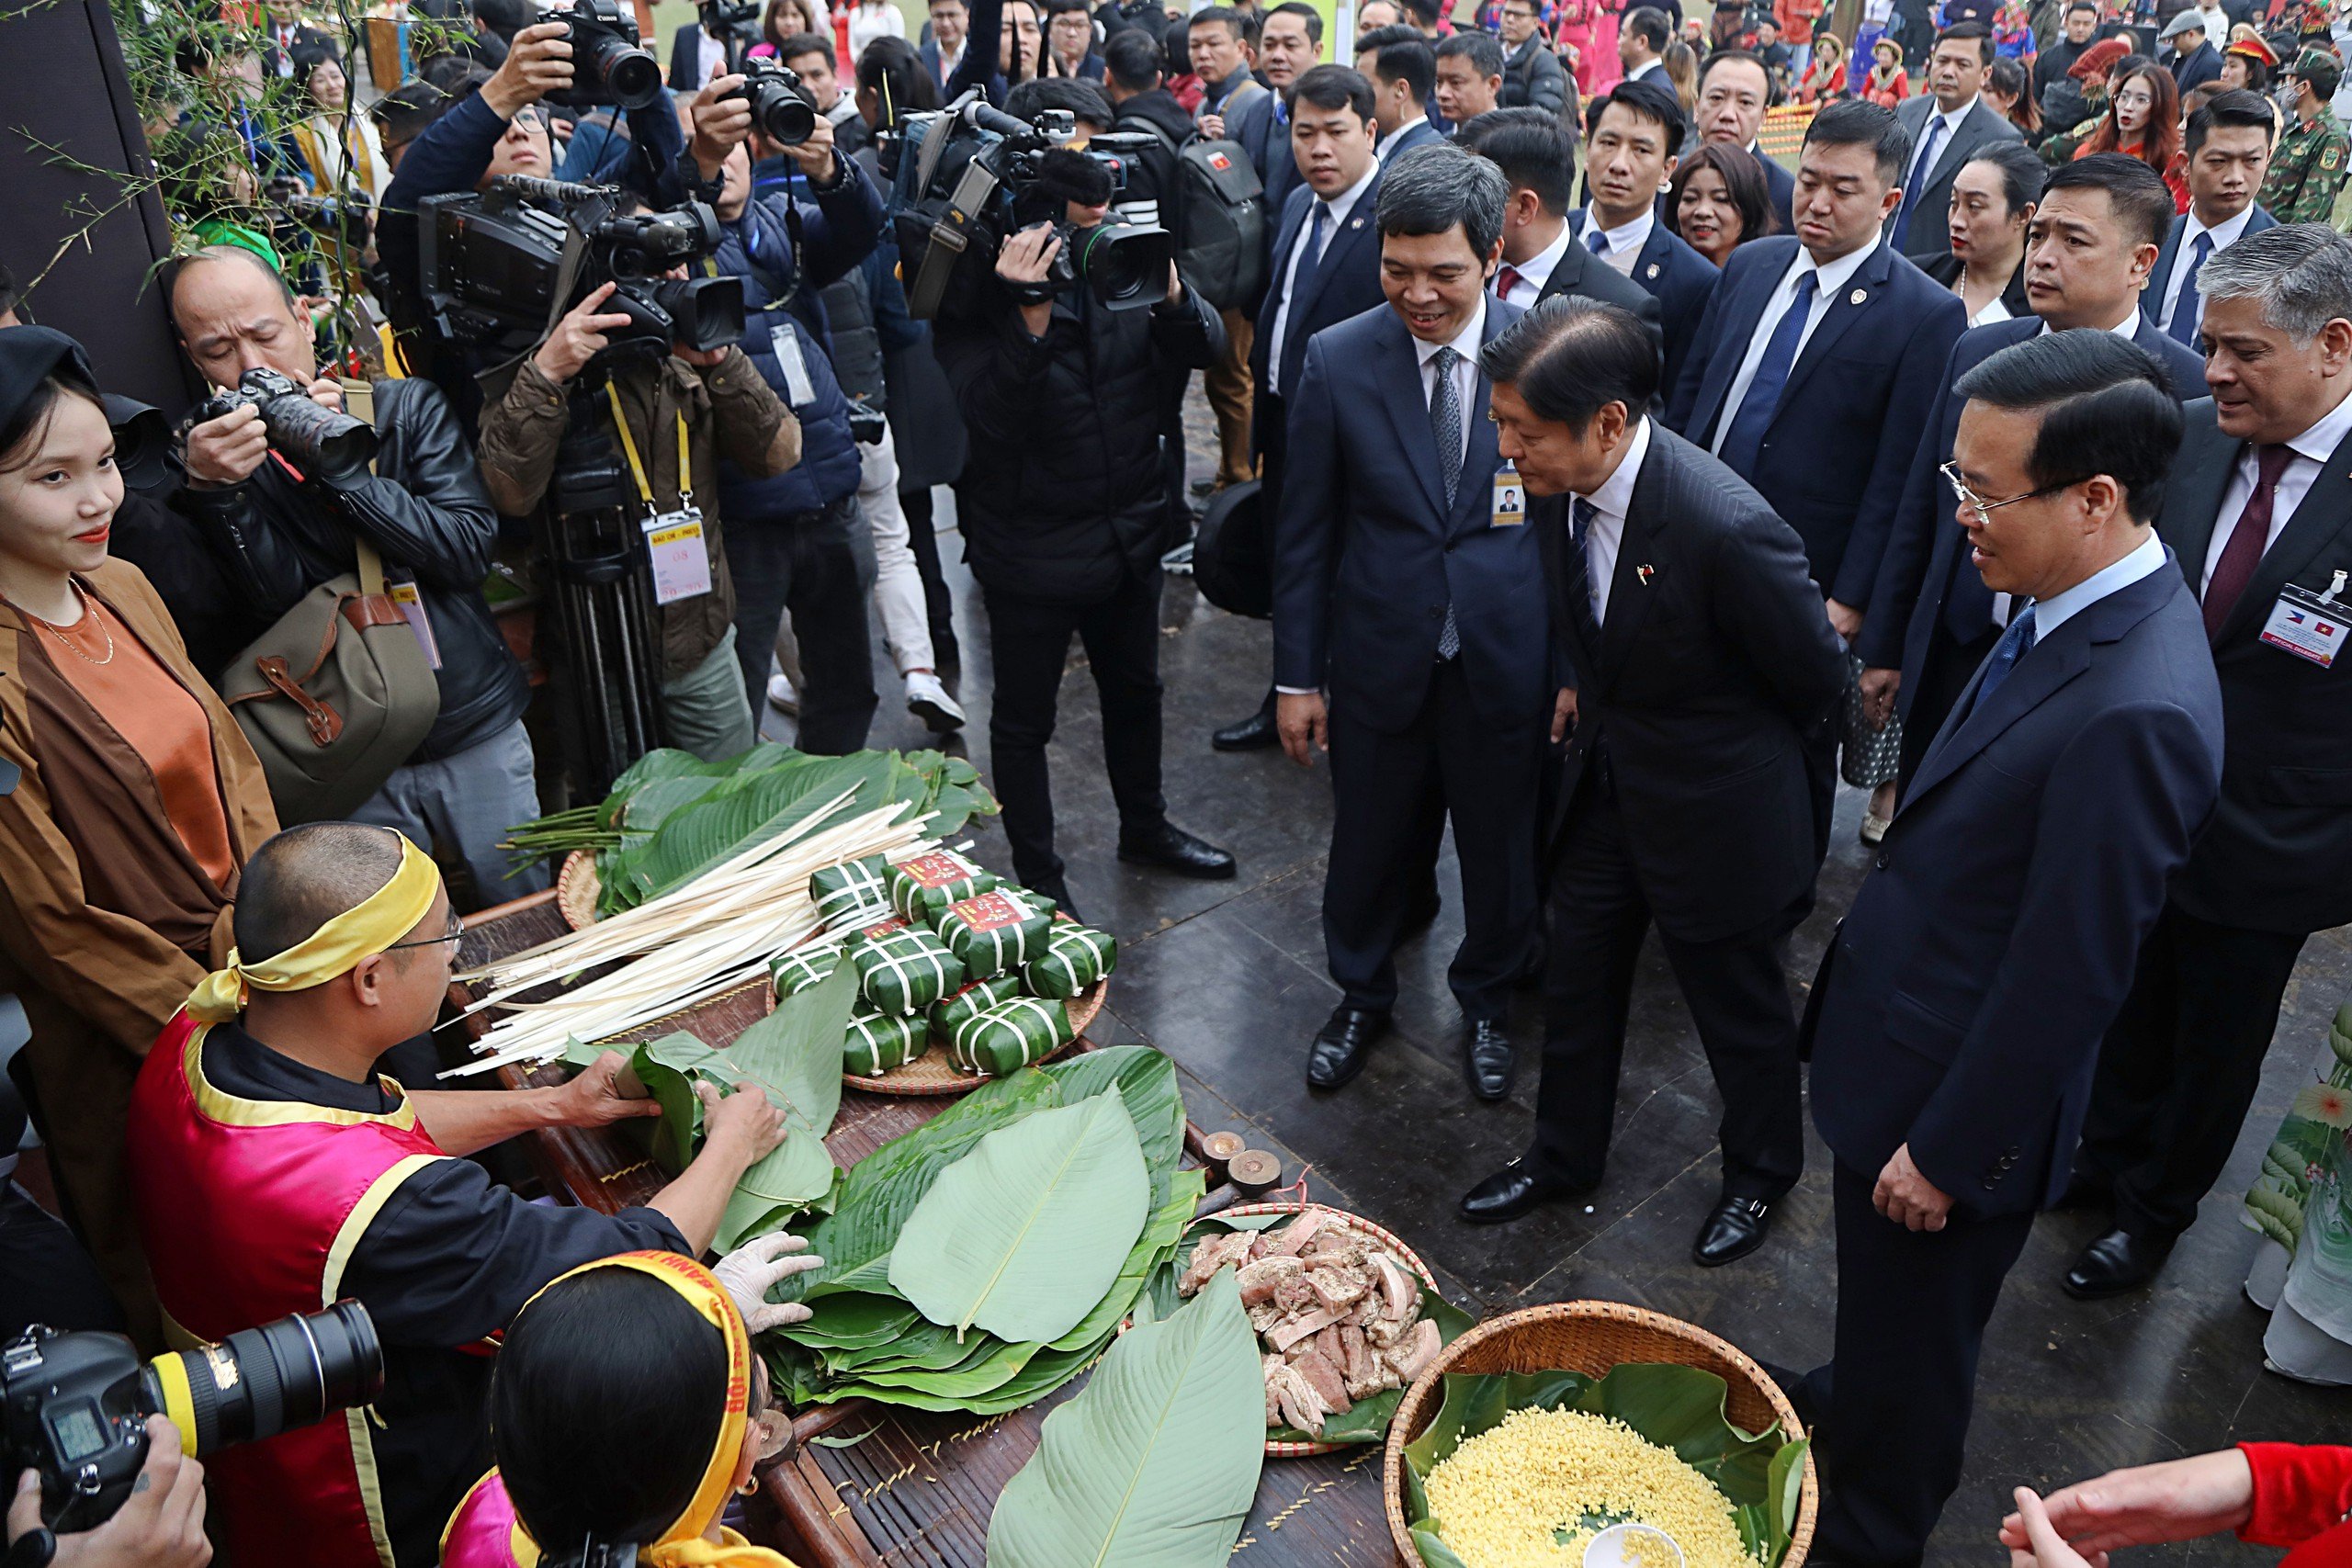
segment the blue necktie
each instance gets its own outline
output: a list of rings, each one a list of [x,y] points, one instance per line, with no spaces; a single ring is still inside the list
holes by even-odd
[[[1451,345],[1439,348],[1430,359],[1436,376],[1430,404],[1432,431],[1449,518],[1458,491],[1463,462],[1464,410],[1451,371],[1461,356]],[[1460,638],[1453,604],[1448,603],[1437,649],[1440,660],[1451,660],[1460,652]]]
[[[1308,249],[1305,263],[1301,269],[1302,278],[1311,277],[1319,270],[1330,221],[1330,209],[1328,202],[1319,198],[1313,202],[1313,214],[1306,241]]]
[[[2195,348],[2201,310],[2198,283],[2199,271],[2211,254],[2212,244],[2211,231],[2199,233],[2195,242],[2191,257],[2177,293],[2168,335],[2188,347]]]
[[[1586,241],[1589,248],[1595,255],[1605,255],[1609,250],[1609,243],[1604,233],[1596,227],[1588,227]]]
[[[1937,150],[1945,132],[1945,122],[1941,114],[1931,114],[1919,153],[1905,182],[1905,186],[1890,241],[1891,248],[1901,253],[1909,219],[1933,168]]]
[[[1736,412],[1717,456],[1736,472],[1751,481],[1765,434],[1770,425],[1795,358],[1818,284],[1818,271],[1809,270],[1800,275],[1794,297],[1775,325],[1742,402]]]
[[[1984,707],[2035,644],[2034,606],[2029,603],[2016,614],[1988,658],[1970,711],[1970,716]]]

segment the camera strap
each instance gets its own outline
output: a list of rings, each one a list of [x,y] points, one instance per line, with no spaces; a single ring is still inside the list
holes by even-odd
[[[682,410],[673,411],[676,424],[679,508],[667,513],[660,511],[644,465],[613,383],[608,378],[605,386],[618,436],[644,505],[643,528],[651,562],[656,604],[664,606],[712,592],[713,582],[700,511],[693,505],[689,431]]]

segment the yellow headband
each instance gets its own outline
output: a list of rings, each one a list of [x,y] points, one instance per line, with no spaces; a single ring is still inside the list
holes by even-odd
[[[441,883],[433,861],[395,830],[402,850],[400,867],[384,886],[354,908],[333,919],[302,942],[267,960],[245,965],[232,949],[226,968],[211,973],[190,994],[184,1010],[199,1022],[220,1023],[233,1021],[243,1010],[252,989],[278,994],[312,988],[347,973],[365,958],[378,954],[403,938],[430,910]]]

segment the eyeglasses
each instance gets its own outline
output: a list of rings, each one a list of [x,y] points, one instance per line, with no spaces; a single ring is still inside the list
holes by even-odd
[[[2153,107],[2154,96],[2144,92],[2136,93],[2120,93],[2116,96],[2115,102],[2119,107],[2127,107],[2143,108]]]
[[[447,928],[443,935],[428,939],[420,939],[390,944],[382,951],[396,951],[401,949],[430,946],[461,942],[467,932],[462,920],[453,909],[448,915]]]
[[[1939,466],[1939,470],[1961,502],[1973,512],[1980,527],[1989,526],[1989,512],[2058,492],[2084,481],[2074,479],[2047,486],[2003,499],[1988,501],[1979,496],[1970,489],[1959,475],[1954,463],[1949,461]]]

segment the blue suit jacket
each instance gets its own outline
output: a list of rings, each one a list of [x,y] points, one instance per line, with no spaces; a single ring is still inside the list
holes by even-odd
[[[1867,525],[1896,506],[1939,389],[1949,351],[1965,326],[1965,308],[1955,296],[1881,243],[1833,300],[1792,367],[1748,480],[1804,541],[1815,581],[1828,597],[1851,606],[1867,604],[1879,565],[1876,536]],[[1731,416],[1725,399],[1768,304],[1800,248],[1796,237],[1769,237],[1735,249],[1697,331],[1700,348],[1683,367],[1668,408],[1668,423],[1700,446],[1712,449],[1719,425]]]
[[[2222,702],[2196,602],[2170,566],[2083,609],[2030,651],[1979,712],[1973,681],[1928,752],[1836,939],[1809,1003],[1814,1119],[1838,1160],[1869,1179],[1900,1145],[1964,1217],[2028,1213],[2054,1200],[2067,1182],[2101,1040],[2131,987],[2139,950],[2217,796],[2222,761]]]
[[[1300,385],[1310,337],[1325,328],[1385,304],[1380,279],[1380,238],[1374,218],[1381,179],[1378,173],[1327,245],[1319,267],[1302,258],[1297,293],[1285,331],[1279,384],[1284,397],[1295,395]],[[1259,310],[1250,358],[1253,385],[1261,394],[1269,389],[1269,361],[1286,266],[1316,197],[1312,189],[1302,184],[1291,191],[1283,211],[1269,269],[1269,285]]]
[[[2041,333],[2041,319],[2029,316],[1970,330],[1954,344],[1897,509],[1861,520],[1856,538],[1870,531],[1881,568],[1867,601],[1847,601],[1868,612],[1853,649],[1870,668],[1901,668],[1906,672],[1901,708],[1906,716],[1927,662],[1950,643],[1973,646],[1992,625],[1993,595],[1969,560],[1964,531],[1954,522],[1952,496],[1937,469],[1951,457],[1963,400],[1951,391],[1959,378],[1996,353]],[[2164,362],[2182,402],[2205,394],[2201,358],[2162,333],[2143,310],[2133,341]]]
[[[1672,389],[1690,356],[1700,326],[1722,275],[1713,265],[1661,224],[1655,224],[1631,272],[1631,278],[1659,300],[1665,345],[1664,389]],[[1569,231],[1581,243],[1588,213],[1581,209],[1568,216]]]
[[[2168,231],[2143,296],[2143,310],[2152,321],[2160,316],[2186,231],[2187,218],[2186,214],[2176,218]],[[2278,220],[2257,204],[2252,211],[2241,239],[2278,225]]]
[[[1446,138],[1432,114],[1431,118],[1418,121],[1396,134],[1393,143],[1384,140],[1379,148],[1379,155],[1384,166],[1393,164],[1396,158],[1425,145],[1442,141]]]
[[[1265,191],[1266,210],[1275,218],[1268,227],[1269,246],[1274,246],[1291,193],[1303,186],[1303,176],[1299,174],[1291,139],[1288,116],[1278,95],[1269,94],[1267,113],[1250,118],[1247,134],[1238,138],[1250,152]],[[1269,254],[1282,254],[1278,247]]]
[[[1534,526],[1492,526],[1492,477],[1500,461],[1483,376],[1466,409],[1468,445],[1453,507],[1445,507],[1430,418],[1412,336],[1385,303],[1316,335],[1288,408],[1287,455],[1274,540],[1274,678],[1280,687],[1329,688],[1333,703],[1379,731],[1396,733],[1411,724],[1427,696],[1446,606],[1454,606],[1462,665],[1481,719],[1516,728],[1544,722],[1555,695],[1544,570]],[[1521,313],[1516,307],[1488,300],[1482,342],[1490,342]]]

